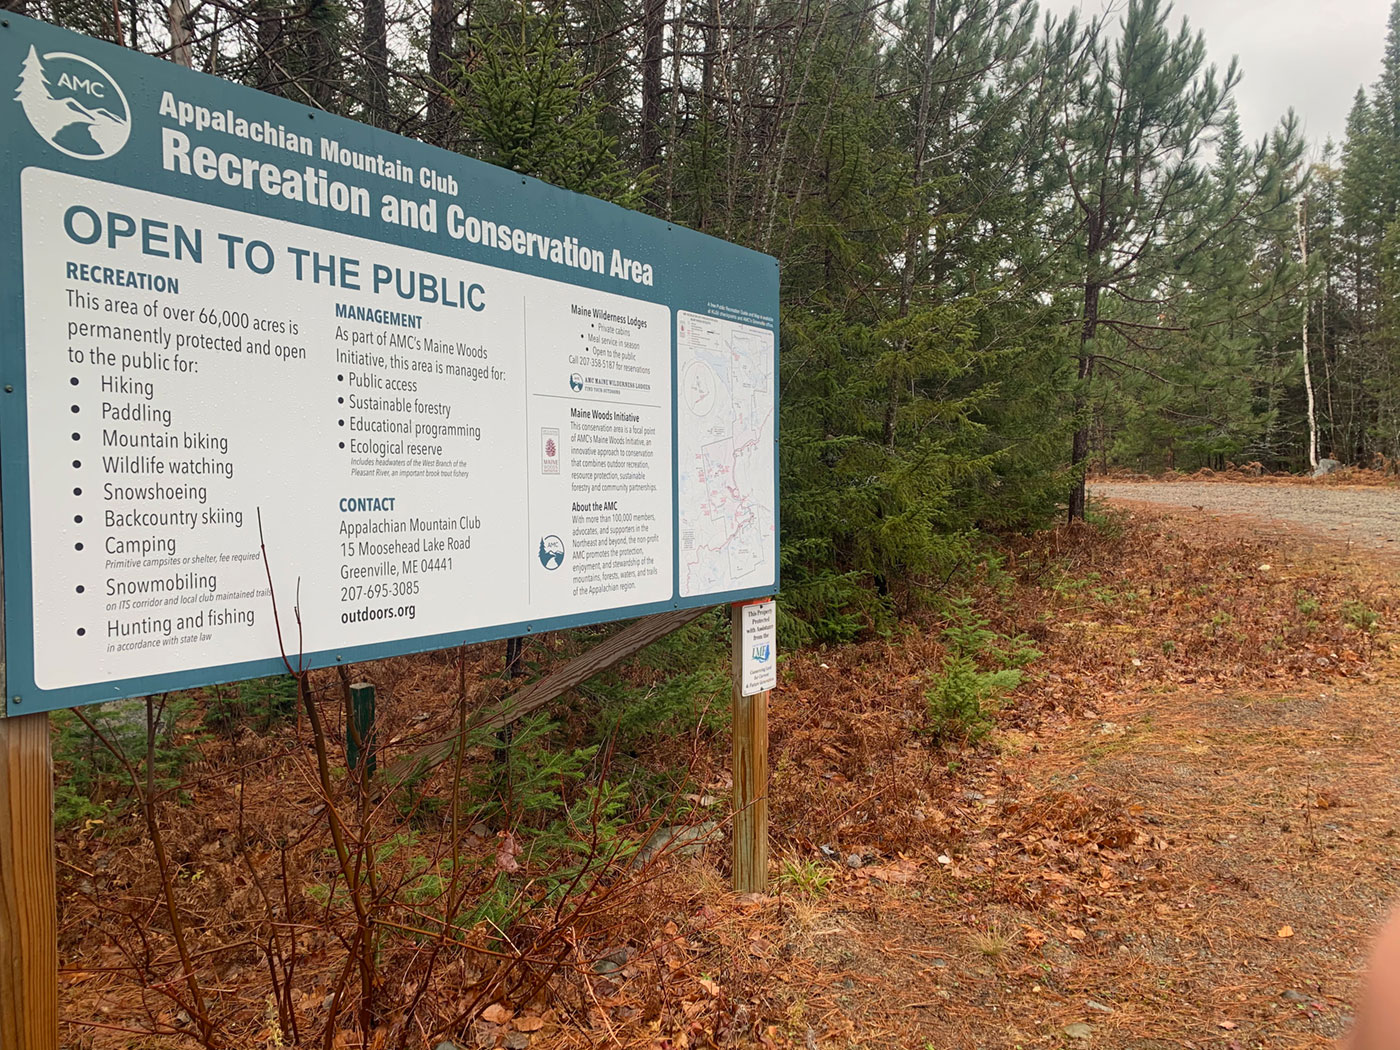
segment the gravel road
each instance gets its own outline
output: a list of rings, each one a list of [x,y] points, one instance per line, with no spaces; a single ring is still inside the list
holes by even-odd
[[[1243,515],[1275,522],[1289,529],[1321,533],[1362,546],[1396,551],[1400,546],[1400,488],[1368,488],[1294,484],[1199,482],[1096,482],[1089,485],[1092,496],[1112,501],[1141,502],[1196,509],[1213,514]]]

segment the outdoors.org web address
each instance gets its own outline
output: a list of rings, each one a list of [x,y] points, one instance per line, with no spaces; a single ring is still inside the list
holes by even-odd
[[[366,607],[342,613],[342,624],[367,622],[390,619],[406,619],[413,620],[416,616],[416,605],[404,605],[406,606]]]

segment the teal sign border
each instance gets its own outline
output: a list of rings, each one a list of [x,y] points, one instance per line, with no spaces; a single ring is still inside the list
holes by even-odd
[[[681,309],[708,316],[713,302],[771,319],[774,333],[774,474],[777,478],[777,338],[779,277],[777,259],[721,240],[418,142],[11,13],[0,20],[0,196],[8,216],[0,225],[0,497],[3,501],[6,714],[17,715],[281,673],[284,664],[276,658],[44,691],[34,683],[33,608],[22,255],[21,172],[32,166],[380,241],[668,305],[672,312],[672,405],[677,391],[675,317]],[[461,188],[457,200],[466,211],[509,225],[567,231],[586,243],[615,247],[629,258],[652,260],[657,276],[652,288],[405,228],[390,239],[381,223],[168,172],[160,166],[160,97],[167,89],[183,101],[278,124],[316,139],[325,134],[352,150],[389,155],[454,176]],[[31,45],[41,54],[58,51],[92,60],[120,85],[129,107],[130,139],[111,159],[84,159],[52,147],[34,131],[15,95],[22,63]],[[776,585],[683,598],[679,594],[679,542],[673,545],[672,600],[289,656],[309,669],[362,661],[771,595]],[[246,157],[285,163],[284,150],[229,136],[229,148]],[[355,170],[354,180],[374,191],[404,190],[401,182]],[[678,467],[678,437],[673,426],[672,471]],[[679,533],[679,507],[673,498],[673,533]]]

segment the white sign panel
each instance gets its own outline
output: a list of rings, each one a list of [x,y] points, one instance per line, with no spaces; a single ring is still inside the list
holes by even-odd
[[[668,600],[672,597],[671,320],[667,306],[322,230],[309,251],[305,229],[292,224],[31,168],[23,174],[24,238],[36,684],[48,689],[277,656],[257,519],[260,510],[288,652],[315,651]],[[116,213],[168,240],[160,272],[179,292],[89,284],[68,274],[74,241],[27,234],[71,227],[79,239],[105,238]],[[354,284],[432,282],[438,291],[395,309],[368,308],[343,286],[352,271]],[[257,274],[263,248],[244,258],[247,243],[265,244],[283,266],[322,269],[322,279],[268,283]],[[123,236],[101,255],[114,272],[139,274],[151,267],[140,236]],[[194,263],[196,231],[202,256],[236,251],[234,268]],[[237,228],[241,244],[219,241],[216,232]]]
[[[777,685],[777,635],[775,603],[770,600],[741,606],[742,617],[741,622],[741,695],[748,696],[772,690]]]

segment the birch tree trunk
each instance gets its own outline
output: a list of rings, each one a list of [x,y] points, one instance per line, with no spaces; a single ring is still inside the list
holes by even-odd
[[[188,68],[192,68],[192,31],[190,7],[187,0],[171,0],[168,10],[169,29],[171,44],[171,60],[176,64]]]
[[[1298,208],[1298,237],[1303,275],[1302,361],[1307,403],[1309,443],[1309,460],[1311,469],[1315,472],[1318,466],[1317,439],[1317,428],[1314,392],[1310,370],[1309,349],[1309,304],[1308,246],[1306,224],[1306,201],[1300,201]]]

